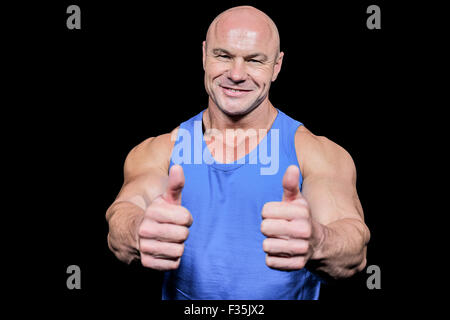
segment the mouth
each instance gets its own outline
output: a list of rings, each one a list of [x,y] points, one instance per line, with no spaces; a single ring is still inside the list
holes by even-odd
[[[245,95],[252,90],[244,89],[233,88],[231,87],[220,86],[222,89],[225,95],[231,97],[240,97]]]

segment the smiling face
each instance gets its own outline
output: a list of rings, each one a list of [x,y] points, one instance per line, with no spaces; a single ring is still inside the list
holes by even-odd
[[[267,100],[271,82],[275,80],[280,70],[283,56],[279,51],[279,36],[275,25],[263,12],[251,7],[237,7],[226,11],[215,19],[208,30],[207,38],[203,45],[203,64],[205,72],[205,87],[212,103],[229,116],[245,115]]]

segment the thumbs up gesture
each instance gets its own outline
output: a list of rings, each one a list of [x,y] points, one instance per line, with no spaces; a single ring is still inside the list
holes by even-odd
[[[267,237],[263,242],[263,250],[267,253],[266,258],[266,264],[271,268],[282,270],[293,270],[302,269],[312,254],[311,242],[313,227],[310,211],[308,203],[299,190],[299,176],[300,172],[297,166],[292,165],[287,168],[282,183],[284,189],[282,202],[269,202],[265,204],[262,210],[262,217],[261,232]]]
[[[142,266],[164,271],[177,269],[184,250],[184,242],[187,238],[189,233],[189,228],[193,221],[192,217],[189,211],[181,205],[181,193],[184,186],[184,175],[182,167],[177,164],[171,167],[165,192],[160,196],[154,199],[150,205],[148,206],[138,230],[139,242],[139,248]]]

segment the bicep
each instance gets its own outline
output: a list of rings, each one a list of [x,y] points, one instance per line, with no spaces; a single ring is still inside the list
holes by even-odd
[[[154,138],[150,138],[134,148],[128,155],[125,161],[124,168],[124,183],[115,201],[116,202],[125,201],[132,202],[144,210],[152,200],[164,192],[164,189],[167,182],[171,151],[173,146],[171,134],[166,134]]]
[[[312,217],[317,221],[326,225],[335,221],[349,218],[363,221],[363,212],[356,188],[356,169],[352,158],[344,149],[333,142],[323,137],[317,137],[309,133],[303,140],[299,139],[301,145],[301,149],[299,155],[303,161],[304,178],[302,189],[302,193],[307,200],[311,209]]]

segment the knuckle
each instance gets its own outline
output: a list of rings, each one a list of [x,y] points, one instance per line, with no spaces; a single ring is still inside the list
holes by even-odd
[[[180,259],[175,260],[177,261],[169,261],[168,259],[167,263],[167,267],[164,269],[169,270],[174,270],[178,268],[180,263]]]
[[[178,258],[182,256],[184,251],[184,243],[182,244],[177,245],[174,251],[175,251],[174,253],[177,258],[178,256]]]
[[[298,218],[305,218],[309,216],[309,212],[308,208],[301,204],[295,203],[297,204],[291,204],[291,205],[293,208],[293,215]]]
[[[292,254],[299,254],[304,252],[305,250],[305,246],[302,242],[296,241],[290,246]]]
[[[148,238],[150,238],[154,236],[154,227],[150,221],[144,219],[139,228],[138,233],[139,237]]]
[[[138,236],[140,237],[144,236],[144,230],[146,222],[146,221],[145,217],[140,224],[137,231],[138,232]]]
[[[303,205],[299,211],[300,215],[305,218],[308,218],[310,215],[310,213],[308,205]]]
[[[265,218],[267,217],[267,212],[269,207],[269,203],[265,203],[262,209],[262,217]]]
[[[265,227],[266,222],[267,221],[263,219],[260,225],[261,232],[262,231],[263,231]]]
[[[152,202],[147,208],[145,212],[145,217],[152,219],[154,219],[154,218],[156,214],[157,206],[156,204]]]
[[[363,258],[363,260],[359,266],[358,268],[358,272],[362,271],[366,266],[367,264],[367,259],[365,258]]]
[[[269,253],[270,247],[270,239],[268,239],[266,238],[263,242],[263,251],[267,253],[268,251]]]
[[[305,223],[304,228],[304,237],[308,239],[311,237],[312,233],[312,227],[310,223]]]
[[[175,225],[171,225],[167,227],[172,231],[166,233],[167,235],[168,240],[178,242],[185,242],[189,235],[189,230],[187,227]]]
[[[267,266],[272,267],[274,267],[272,262],[273,262],[272,258],[268,255],[266,255],[265,261]]]
[[[177,259],[177,260],[173,262],[173,268],[176,269],[179,267],[180,263],[180,259]]]
[[[309,246],[310,246],[309,242],[305,241],[303,241],[297,244],[296,252],[297,251],[296,253],[305,253],[309,251]]]
[[[182,224],[186,226],[190,226],[192,223],[192,217],[190,213],[187,209],[185,209],[182,215]]]
[[[151,268],[153,267],[153,260],[150,256],[145,254],[141,254],[141,263],[144,267]]]
[[[183,228],[182,235],[182,239],[183,241],[187,240],[187,239],[189,235],[189,229],[187,228]]]
[[[293,248],[287,248],[285,251],[286,254],[290,256],[294,256],[299,253]]]
[[[301,219],[302,220],[298,220],[291,224],[291,232],[293,237],[298,238],[305,238],[309,239],[311,235],[312,229],[310,224],[307,220]]]
[[[268,253],[266,256],[266,265],[271,268],[276,269],[280,269],[283,267],[278,263],[276,258],[271,256]]]
[[[288,244],[285,249],[284,252],[291,256],[293,256],[299,253],[299,252],[298,248],[294,245],[291,245],[289,240],[288,239]]]
[[[153,254],[158,253],[158,252],[157,248],[153,242],[149,241],[141,241],[140,244],[140,252],[146,254]]]
[[[296,257],[298,258],[294,261],[293,266],[296,269],[301,269],[305,267],[306,262],[304,257]]]
[[[295,238],[300,238],[302,234],[302,230],[301,225],[297,224],[299,223],[294,222],[289,224],[289,233],[292,238],[297,239]]]
[[[260,231],[264,234],[268,233],[267,232],[267,221],[265,220],[263,220],[261,224]]]
[[[146,252],[147,252],[148,248],[147,250],[147,246],[145,242],[141,239],[139,239],[139,251],[141,254],[141,255]]]
[[[305,258],[303,257],[297,257],[281,258],[273,257],[267,254],[266,257],[266,265],[271,268],[281,270],[296,270],[304,268],[306,263],[305,262]]]
[[[261,231],[263,231],[263,233],[268,233],[270,230],[273,223],[274,222],[269,219],[265,219],[267,220],[263,220],[261,224]]]
[[[143,254],[142,256],[141,254],[141,263],[144,267],[162,271],[174,270],[178,268],[180,263],[180,257],[176,260],[158,259],[156,259],[152,256],[147,254]]]
[[[138,230],[138,234],[139,238],[143,237],[144,235],[143,223],[139,226]]]
[[[184,213],[183,215],[182,213],[181,220],[182,225],[188,225],[190,220],[190,218],[188,214],[186,213]]]
[[[171,208],[163,207],[159,207],[157,213],[157,218],[155,215],[155,220],[162,223],[166,223],[169,221],[171,221],[171,217],[175,214],[178,214]]]
[[[262,217],[265,218],[269,217],[272,210],[273,210],[275,202],[267,202],[263,205],[262,212]]]

